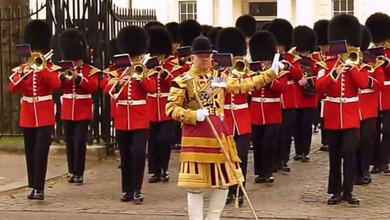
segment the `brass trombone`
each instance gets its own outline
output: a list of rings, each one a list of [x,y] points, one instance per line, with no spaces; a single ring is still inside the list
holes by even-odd
[[[343,62],[345,64],[350,67],[352,67],[361,64],[362,60],[361,52],[359,48],[353,47],[349,47],[347,53],[341,55],[341,59]]]
[[[147,76],[148,70],[145,64],[149,60],[150,56],[148,55],[144,55],[146,56],[142,57],[141,61],[139,62],[132,63],[131,67],[128,70],[127,68],[127,73],[130,74],[131,78],[136,79],[134,80],[140,81]]]
[[[247,60],[245,60],[245,58],[241,56],[235,56],[237,57],[233,57],[232,64],[233,62],[233,65],[231,73],[235,75],[242,76],[248,73],[249,71],[249,64]]]
[[[9,80],[15,85],[17,85],[33,72],[39,72],[43,70],[47,65],[47,61],[54,55],[53,50],[50,50],[47,54],[43,55],[42,54],[37,52],[33,52],[30,57],[29,57],[25,66],[29,66],[31,69],[29,72],[25,73],[21,73],[21,68],[17,68],[13,69],[14,73],[9,77]],[[15,82],[13,79],[16,74],[22,74],[20,78]]]

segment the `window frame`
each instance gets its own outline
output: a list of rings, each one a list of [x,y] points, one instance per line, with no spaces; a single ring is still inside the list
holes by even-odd
[[[340,14],[347,14],[354,15],[355,11],[355,6],[354,8],[355,1],[353,0],[332,0],[332,15],[334,16]],[[346,9],[344,10],[341,9],[341,6],[342,2],[345,2],[346,6]],[[352,1],[352,10],[349,10],[350,3],[348,2]],[[335,10],[335,5],[338,4],[339,8],[338,10]]]
[[[197,11],[196,9],[197,5],[197,1],[195,0],[188,1],[184,0],[182,0],[178,2],[178,18],[179,22],[183,22],[182,21],[190,19],[197,20]],[[191,4],[192,4],[193,8],[193,12],[192,13],[188,12],[188,5]],[[182,5],[185,5],[186,9],[185,12],[182,12]],[[182,15],[185,15],[185,19],[183,20],[182,19]],[[190,15],[192,15],[192,18],[190,18]]]

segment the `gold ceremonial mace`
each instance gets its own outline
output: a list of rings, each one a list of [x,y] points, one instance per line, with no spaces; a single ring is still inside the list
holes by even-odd
[[[233,163],[230,158],[224,147],[222,142],[211,120],[207,115],[206,120],[210,127],[221,148],[224,155],[227,159],[228,163],[234,174],[237,180],[240,180],[239,179],[239,178],[234,170],[235,170]],[[256,220],[258,220],[258,218],[256,214],[252,204],[244,187],[242,182],[240,181],[238,181],[238,184],[241,189],[242,190],[247,201],[251,209],[253,215]],[[204,108],[202,103],[196,91],[194,91],[194,95],[196,100],[201,108]]]

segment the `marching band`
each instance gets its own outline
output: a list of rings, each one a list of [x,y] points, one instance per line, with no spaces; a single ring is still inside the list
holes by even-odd
[[[59,39],[62,61],[56,64],[50,62],[52,33],[45,21],[33,20],[26,26],[23,45],[18,46],[18,54],[28,59],[25,63],[13,69],[8,89],[12,93],[21,93],[20,126],[23,130],[29,186],[32,190],[28,199],[43,200],[45,180],[52,128],[56,122],[52,92],[63,89],[61,112],[66,143],[68,170],[71,175],[67,182],[81,185],[84,181],[87,133],[93,119],[94,109],[92,95],[101,88],[111,101],[111,111],[120,152],[123,202],[143,203],[142,188],[146,159],[150,173],[149,183],[168,182],[171,147],[181,150],[178,186],[188,189],[188,212],[191,220],[203,220],[203,191],[211,189],[209,211],[206,220],[218,220],[226,204],[235,203],[242,207],[246,196],[245,185],[247,178],[248,150],[253,146],[255,183],[275,183],[273,172],[292,172],[288,164],[293,140],[295,148],[294,161],[309,162],[314,118],[321,117],[322,151],[329,151],[329,166],[328,193],[332,195],[327,204],[334,205],[344,201],[352,205],[360,205],[360,200],[353,195],[353,186],[371,184],[371,174],[389,173],[390,139],[390,88],[390,16],[377,12],[368,18],[365,25],[361,25],[356,17],[344,14],[335,16],[330,20],[318,20],[312,28],[305,26],[293,27],[288,20],[277,18],[257,31],[255,19],[248,15],[241,16],[234,27],[227,28],[202,26],[193,19],[179,23],[172,22],[165,25],[155,21],[142,28],[137,26],[125,26],[110,43],[111,66],[102,71],[88,64],[88,43],[83,33],[75,29],[69,29],[62,32]]]

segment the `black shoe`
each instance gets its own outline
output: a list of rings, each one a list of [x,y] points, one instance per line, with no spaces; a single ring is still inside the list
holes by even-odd
[[[296,155],[292,158],[296,161],[298,161],[302,160],[303,156],[301,155]]]
[[[239,207],[242,207],[244,203],[244,198],[241,196],[239,196],[238,201],[239,199],[238,203],[239,201]]]
[[[366,185],[370,184],[372,181],[372,180],[371,176],[369,172],[364,172],[363,177],[363,184]]]
[[[274,179],[273,176],[269,176],[271,177],[266,177],[265,179],[265,183],[272,184],[270,183],[274,183]]]
[[[302,157],[301,162],[309,162],[310,161],[310,157],[307,155],[306,155]]]
[[[78,185],[84,184],[83,183],[83,176],[75,175],[74,179],[74,183]]]
[[[348,196],[344,196],[342,197],[342,201],[346,201],[348,204],[353,205],[360,205],[360,200],[356,197],[352,195]]]
[[[35,193],[35,189],[33,189],[27,197],[28,199],[32,200],[34,197]]]
[[[141,192],[140,191],[136,191],[134,194],[133,199],[133,203],[136,204],[142,204],[143,202],[143,197]]]
[[[232,204],[234,202],[235,198],[235,197],[232,193],[230,196],[229,194],[226,201],[226,205]]]
[[[291,168],[289,167],[287,163],[283,163],[282,166],[281,170],[284,172],[290,173],[291,172]]]
[[[68,179],[68,183],[75,183],[75,175],[73,175]]]
[[[358,176],[356,177],[355,177],[354,181],[354,185],[364,185],[365,184],[362,176]]]
[[[315,126],[313,130],[313,133],[319,133],[319,127],[317,126]]]
[[[256,176],[255,179],[255,183],[265,183],[265,177],[260,176]]]
[[[30,199],[37,200],[44,200],[44,191],[42,190],[35,190],[35,192],[32,198]]]
[[[376,167],[372,167],[374,168],[369,172],[372,174],[378,174],[382,172],[382,170]]]
[[[150,183],[154,183],[161,182],[161,177],[158,175],[154,175],[150,177],[148,181]]]
[[[390,171],[388,167],[384,169],[383,168],[383,173],[388,174],[390,174]]]
[[[161,178],[162,180],[162,182],[169,182],[170,176],[169,177],[169,173],[167,170],[165,173],[164,171]]]
[[[322,145],[319,150],[325,152],[329,151],[329,149],[328,145]]]
[[[133,200],[134,193],[132,192],[126,192],[128,193],[124,193],[121,199],[122,202],[128,202]]]
[[[328,198],[327,204],[330,205],[335,205],[341,202],[342,200],[340,195],[333,195],[329,200]]]

